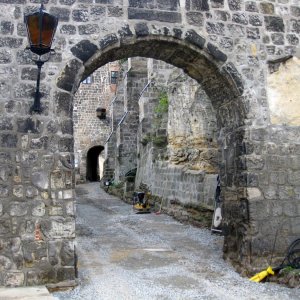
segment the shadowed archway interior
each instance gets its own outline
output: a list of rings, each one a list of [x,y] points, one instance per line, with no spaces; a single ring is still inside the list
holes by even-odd
[[[95,146],[90,149],[89,150],[87,154],[86,176],[86,179],[91,182],[100,180],[99,169],[99,157],[100,153],[104,150],[104,147],[102,146]]]

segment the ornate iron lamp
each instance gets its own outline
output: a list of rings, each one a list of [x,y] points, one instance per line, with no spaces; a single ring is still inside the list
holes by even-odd
[[[31,111],[39,113],[42,111],[40,103],[40,94],[39,90],[40,86],[40,81],[41,69],[44,63],[49,60],[51,53],[55,51],[51,49],[53,39],[57,26],[58,22],[58,18],[48,13],[44,9],[42,0],[41,1],[41,5],[39,10],[31,14],[25,15],[24,20],[26,26],[29,44],[30,46],[26,49],[30,49],[32,53],[36,54],[38,57],[38,59],[31,58],[37,64],[38,70],[37,79],[37,83],[34,101]]]

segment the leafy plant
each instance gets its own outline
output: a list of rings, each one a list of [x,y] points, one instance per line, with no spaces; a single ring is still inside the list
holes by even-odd
[[[169,101],[168,100],[168,96],[167,92],[163,91],[162,91],[159,96],[159,100],[158,105],[157,105],[154,110],[156,112],[154,113],[161,114],[168,112]]]

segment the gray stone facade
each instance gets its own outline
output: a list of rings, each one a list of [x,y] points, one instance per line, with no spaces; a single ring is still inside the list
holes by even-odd
[[[225,241],[224,250],[225,257],[234,261],[244,267],[252,268],[265,265],[270,257],[276,229],[280,234],[274,256],[281,257],[287,246],[300,232],[299,180],[300,168],[299,123],[282,117],[273,105],[274,93],[279,104],[283,101],[276,89],[270,94],[269,71],[282,72],[281,66],[287,63],[296,73],[299,62],[299,0],[292,0],[267,2],[234,0],[212,1],[146,1],[100,0],[92,1],[50,1],[45,4],[47,11],[59,16],[59,25],[53,46],[56,52],[42,68],[41,85],[43,112],[39,114],[30,114],[37,72],[28,52],[24,50],[27,44],[23,15],[38,8],[38,4],[25,0],[0,0],[0,114],[0,200],[0,250],[0,285],[29,285],[73,279],[75,275],[74,264],[75,216],[73,197],[74,181],[73,109],[74,97],[81,80],[106,63],[124,58],[138,56],[162,60],[184,70],[187,74],[198,82],[210,101],[216,115],[219,147],[221,154],[220,170],[225,214],[228,231]],[[295,113],[297,99],[291,98],[290,111]],[[299,79],[295,81],[290,86],[298,86]]]
[[[119,65],[117,61],[116,63],[111,63],[104,66],[96,71],[84,81],[81,84],[74,97],[73,117],[74,127],[74,138],[75,167],[77,170],[77,182],[82,182],[86,181],[87,165],[87,154],[90,149],[96,146],[102,146],[104,150],[105,143],[111,131],[110,118],[110,103],[116,92],[116,85],[111,83],[111,70],[119,70]],[[96,117],[96,110],[99,108],[106,109],[106,116],[103,120]]]

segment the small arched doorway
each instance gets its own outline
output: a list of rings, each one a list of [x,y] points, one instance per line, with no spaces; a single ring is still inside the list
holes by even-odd
[[[101,177],[101,170],[103,170],[103,168],[101,168],[100,164],[101,160],[103,165],[103,159],[100,158],[100,155],[104,148],[103,146],[95,146],[91,148],[90,148],[87,153],[86,170],[86,180],[91,181],[99,181]]]

